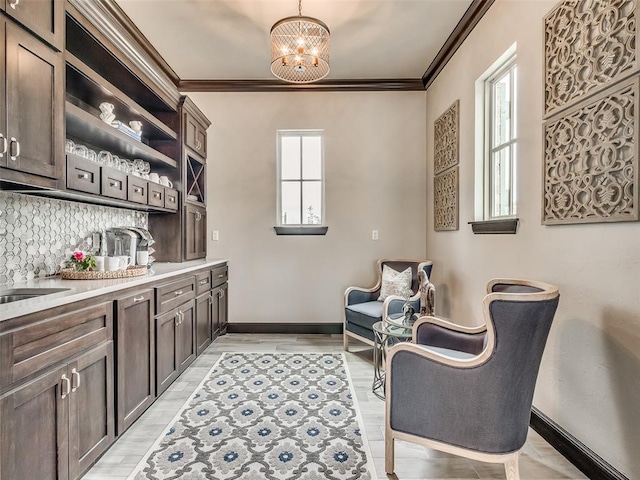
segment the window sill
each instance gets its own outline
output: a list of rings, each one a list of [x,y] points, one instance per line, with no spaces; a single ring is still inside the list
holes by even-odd
[[[519,218],[509,218],[505,219],[490,220],[469,222],[468,223],[472,226],[473,234],[516,234],[517,228],[519,222]]]
[[[274,229],[277,235],[326,235],[329,226],[274,226]]]

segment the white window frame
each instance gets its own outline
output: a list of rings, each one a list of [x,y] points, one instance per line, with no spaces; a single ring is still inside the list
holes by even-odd
[[[325,141],[324,130],[318,129],[309,129],[305,130],[277,130],[277,220],[276,225],[280,227],[307,228],[321,227],[326,225],[325,208],[326,203],[325,194]],[[302,185],[306,182],[317,182],[318,179],[303,179],[303,141],[300,142],[300,178],[282,180],[282,167],[281,146],[283,137],[304,137],[306,136],[319,136],[321,140],[321,176],[320,180],[321,196],[321,201],[320,224],[309,224],[303,223],[297,224],[287,223],[283,223],[282,200],[282,189],[281,187],[283,182],[300,182],[301,186],[300,191],[300,218],[302,223],[304,216],[304,207],[302,198],[303,192]]]
[[[476,221],[488,221],[515,218],[517,213],[517,94],[517,67],[516,44],[514,44],[476,81],[476,176],[475,217]],[[510,166],[509,205],[509,212],[504,215],[494,215],[494,176],[492,170],[494,153],[504,149],[509,149]],[[493,123],[495,116],[494,85],[510,72],[510,138],[502,143],[495,145],[494,140],[495,131]]]

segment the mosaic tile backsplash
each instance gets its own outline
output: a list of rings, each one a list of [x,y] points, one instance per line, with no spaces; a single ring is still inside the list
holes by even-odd
[[[82,244],[84,238],[89,236],[93,232],[116,226],[133,226],[148,228],[148,217],[147,213],[123,209],[99,206],[0,191],[0,284],[12,283],[55,274],[73,249]]]

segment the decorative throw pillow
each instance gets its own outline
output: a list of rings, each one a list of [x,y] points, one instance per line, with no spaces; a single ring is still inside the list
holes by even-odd
[[[386,265],[383,265],[382,279],[379,301],[384,301],[389,295],[398,295],[404,297],[407,290],[411,290],[412,278],[412,274],[410,266],[405,271],[399,272]]]

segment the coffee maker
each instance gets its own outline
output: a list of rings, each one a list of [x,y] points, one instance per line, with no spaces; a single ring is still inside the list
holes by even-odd
[[[150,247],[154,242],[152,237],[148,230],[138,227],[116,227],[107,229],[104,233],[106,254],[108,256],[119,256],[123,255],[131,257],[131,265],[137,265],[137,251],[148,251]],[[150,266],[152,256],[150,260],[147,265]]]

